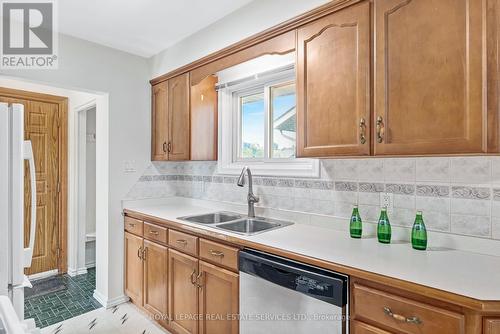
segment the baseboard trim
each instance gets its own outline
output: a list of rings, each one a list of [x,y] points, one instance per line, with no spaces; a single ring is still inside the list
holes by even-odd
[[[29,281],[33,280],[37,280],[50,277],[52,276],[56,276],[58,274],[58,270],[56,269],[54,270],[52,270],[44,272],[33,274],[28,276]]]
[[[85,274],[87,273],[87,267],[79,268],[80,269],[69,268],[68,266],[68,269],[67,274],[72,277],[74,277],[78,275]]]
[[[129,297],[125,295],[122,295],[115,298],[109,299],[107,298],[98,291],[94,289],[94,293],[93,296],[104,308],[108,309],[120,304],[125,303],[129,301]]]
[[[86,267],[87,269],[96,267],[96,262],[94,261],[92,262],[90,262],[86,263]]]

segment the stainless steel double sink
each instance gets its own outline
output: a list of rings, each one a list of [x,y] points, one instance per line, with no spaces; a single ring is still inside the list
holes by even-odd
[[[247,216],[231,212],[221,211],[223,212],[219,212],[196,215],[180,217],[178,219],[190,222],[209,226],[230,232],[246,235],[254,235],[294,224],[290,222],[260,217],[251,218]]]

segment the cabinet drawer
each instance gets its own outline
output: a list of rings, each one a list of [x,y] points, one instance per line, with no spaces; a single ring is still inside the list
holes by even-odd
[[[155,225],[145,222],[144,225],[144,238],[149,240],[156,241],[167,244],[167,229],[163,227]]]
[[[353,294],[354,296],[354,318],[369,323],[373,323],[388,327],[402,333],[417,334],[432,334],[436,333],[445,334],[457,334],[464,333],[464,316],[460,314],[395,295],[382,291],[356,284],[354,284]]]
[[[193,236],[188,234],[173,230],[170,230],[168,236],[168,243],[171,247],[192,255],[197,256],[198,254],[198,237]]]
[[[238,268],[238,249],[224,245],[204,239],[200,239],[200,258],[218,265],[226,267],[237,272]]]
[[[126,216],[125,217],[125,223],[124,227],[126,231],[136,235],[141,236],[143,235],[143,222],[139,220]]]

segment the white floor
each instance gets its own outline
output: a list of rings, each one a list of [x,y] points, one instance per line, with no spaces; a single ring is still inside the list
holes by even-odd
[[[101,308],[82,315],[42,329],[42,334],[81,334],[85,333],[100,334],[107,334],[111,333],[118,334],[170,334],[151,320],[147,315],[130,303],[118,305],[115,309],[107,309]]]

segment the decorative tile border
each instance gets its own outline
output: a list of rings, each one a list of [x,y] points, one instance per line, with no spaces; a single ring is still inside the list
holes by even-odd
[[[390,184],[386,184],[386,192],[396,194],[409,195],[413,195],[415,192],[415,186],[410,184],[400,184],[388,183]]]
[[[500,201],[500,188],[495,188],[491,189],[493,190],[493,200],[496,201]]]
[[[446,186],[434,185],[417,185],[416,188],[416,192],[417,196],[430,197],[449,197],[450,193],[450,187]]]
[[[377,192],[384,192],[385,188],[385,184],[381,183],[374,183],[360,182],[359,185],[359,191],[362,192],[376,193]]]
[[[338,181],[340,182],[335,182],[335,190],[338,191],[347,191],[354,192],[358,190],[358,184],[355,182],[350,182]]]
[[[489,188],[481,187],[454,186],[453,186],[452,189],[452,197],[455,198],[468,199],[489,200],[491,197],[491,191]]]

